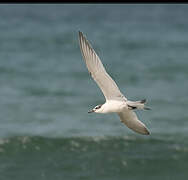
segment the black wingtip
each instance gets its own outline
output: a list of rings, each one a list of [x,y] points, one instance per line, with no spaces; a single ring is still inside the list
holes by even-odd
[[[146,134],[147,135],[151,135],[151,134],[148,130]]]
[[[83,33],[81,31],[77,31],[79,32],[79,36],[83,36]]]
[[[80,30],[79,32],[78,30],[79,38],[80,43],[81,43],[81,39],[83,39],[83,34]]]
[[[150,135],[151,134],[149,130],[146,128],[145,129],[144,135]]]

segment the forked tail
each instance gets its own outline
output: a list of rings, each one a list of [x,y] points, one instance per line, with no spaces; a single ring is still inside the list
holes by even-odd
[[[151,108],[146,106],[145,107],[146,99],[142,99],[144,100],[136,101],[127,101],[128,108],[132,110],[134,109],[138,109],[151,110]]]

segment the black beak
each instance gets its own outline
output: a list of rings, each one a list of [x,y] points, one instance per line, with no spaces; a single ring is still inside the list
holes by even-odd
[[[90,113],[94,112],[93,108],[92,110],[88,111],[88,113]]]

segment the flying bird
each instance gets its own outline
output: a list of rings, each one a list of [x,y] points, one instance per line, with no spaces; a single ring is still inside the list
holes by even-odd
[[[84,60],[88,69],[89,73],[97,84],[101,90],[106,100],[105,104],[95,106],[92,110],[88,111],[88,113],[93,113],[91,112],[100,113],[116,113],[120,116],[120,121],[126,125],[129,128],[138,133],[145,135],[149,135],[150,133],[146,126],[139,120],[134,110],[139,109],[151,110],[150,109],[150,108],[145,106],[146,100],[135,101],[131,101],[126,98],[120,91],[116,83],[115,82],[106,71],[100,59],[94,50],[91,45],[83,34],[83,33],[79,31],[79,39],[80,47],[82,54]]]

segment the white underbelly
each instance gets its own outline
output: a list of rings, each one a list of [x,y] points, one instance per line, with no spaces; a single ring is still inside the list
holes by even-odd
[[[128,107],[126,103],[127,102],[121,101],[108,101],[106,104],[106,106],[104,110],[104,113],[116,113],[124,111],[126,109],[128,109]]]

